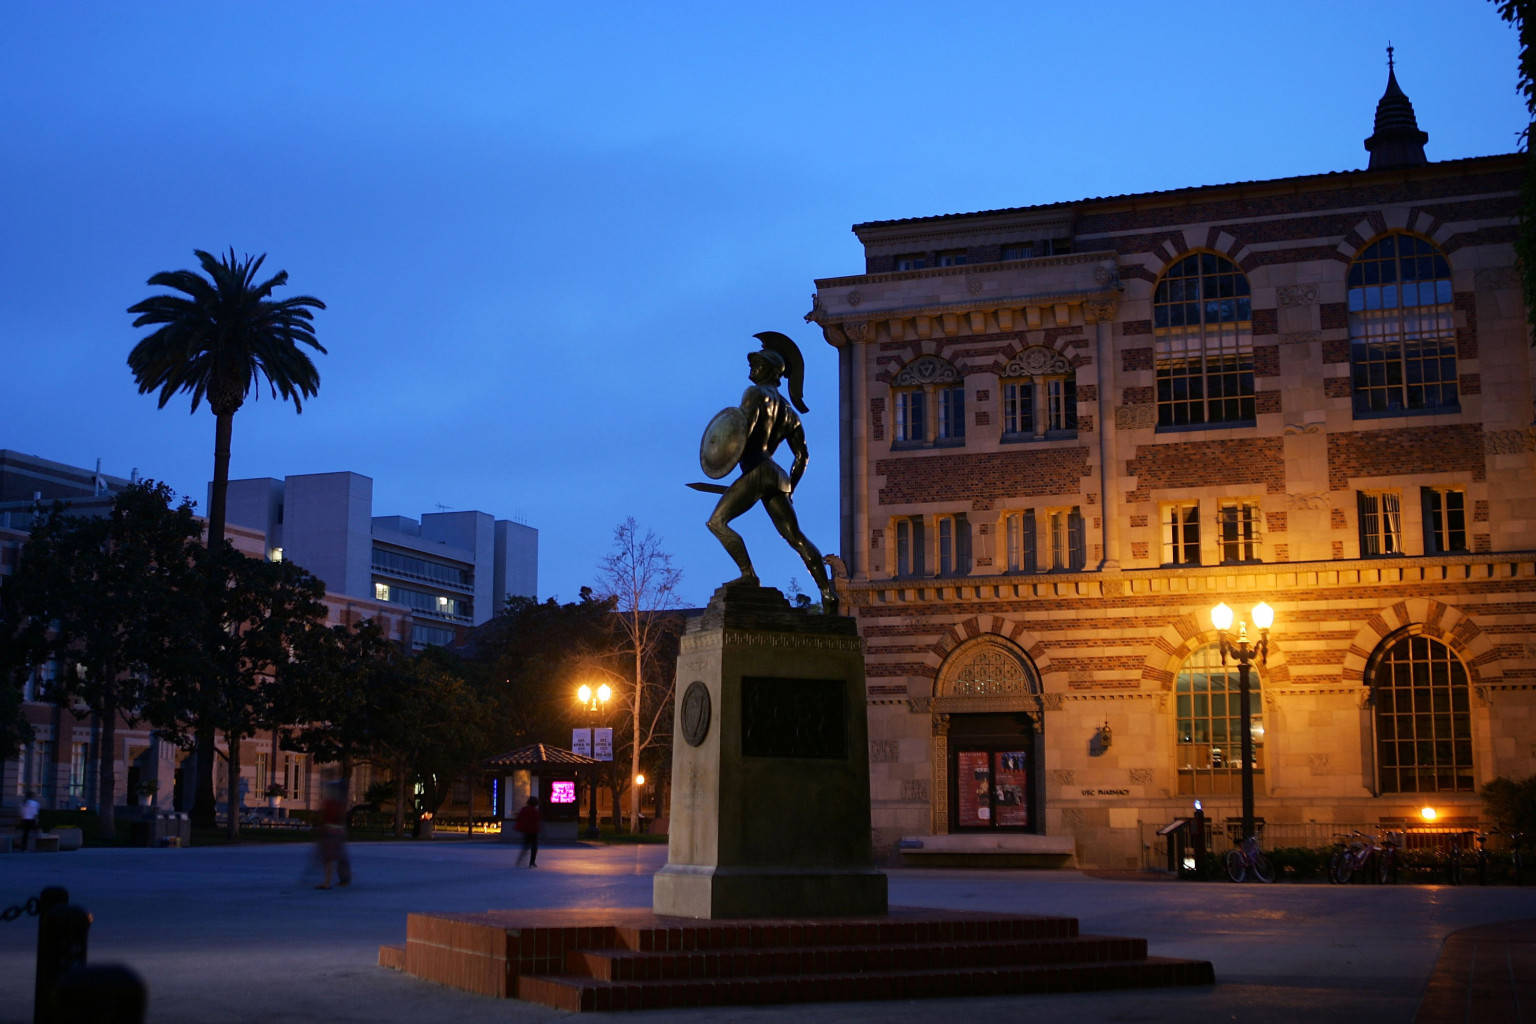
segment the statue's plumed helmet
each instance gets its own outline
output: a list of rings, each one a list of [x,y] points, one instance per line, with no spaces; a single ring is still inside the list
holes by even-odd
[[[795,408],[803,414],[809,411],[803,400],[804,362],[802,354],[793,340],[778,332],[766,331],[754,335],[763,345],[762,351],[749,354],[749,361],[756,365],[758,360],[767,360],[778,369],[780,377],[788,377],[790,398]]]

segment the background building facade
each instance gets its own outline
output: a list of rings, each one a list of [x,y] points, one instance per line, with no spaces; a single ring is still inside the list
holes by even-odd
[[[1144,862],[1150,826],[1188,814],[1196,798],[1216,821],[1239,814],[1238,670],[1222,660],[1209,609],[1224,601],[1243,618],[1262,599],[1277,610],[1267,664],[1255,667],[1252,707],[1258,815],[1270,824],[1394,822],[1433,804],[1444,819],[1476,819],[1482,782],[1536,772],[1536,467],[1531,346],[1513,251],[1523,154],[1427,163],[1413,111],[1392,78],[1378,114],[1370,169],[994,211],[859,224],[866,273],[819,280],[811,315],[841,358],[842,550],[849,599],[866,641],[876,847],[939,835],[982,849],[1004,835],[1068,837],[1080,863],[1121,867]]]
[[[372,515],[372,479],[355,473],[341,472],[229,481],[228,520],[257,529],[267,537],[268,555],[295,561],[324,581],[330,592],[408,609],[412,617],[412,644],[417,647],[454,644],[465,628],[487,621],[501,609],[509,596],[536,597],[538,533],[534,528],[477,511],[427,513],[418,518]]]

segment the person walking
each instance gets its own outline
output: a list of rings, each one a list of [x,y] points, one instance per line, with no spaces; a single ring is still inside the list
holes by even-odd
[[[330,889],[332,885],[332,873],[335,868],[340,886],[349,886],[351,879],[351,869],[346,847],[345,834],[346,810],[341,782],[335,781],[327,784],[320,811],[321,822],[317,838],[318,854],[324,869],[324,880],[316,889]]]
[[[523,835],[523,847],[519,854],[517,862],[520,867],[526,856],[529,868],[535,867],[538,849],[538,839],[541,826],[541,816],[539,810],[539,800],[537,796],[530,796],[526,804],[519,812],[514,821],[514,828]]]
[[[33,792],[28,789],[20,809],[19,825],[20,831],[20,849],[24,852],[29,849],[31,837],[38,827],[38,821],[40,806]]]

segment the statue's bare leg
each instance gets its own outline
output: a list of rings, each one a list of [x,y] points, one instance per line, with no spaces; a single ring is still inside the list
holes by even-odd
[[[765,497],[763,503],[773,524],[781,535],[802,558],[821,594],[824,608],[830,615],[837,612],[837,597],[832,587],[829,574],[820,552],[799,528],[798,521],[789,497],[781,492],[776,492]]]
[[[708,528],[717,538],[741,571],[739,582],[757,584],[758,578],[750,561],[744,541],[728,524],[754,505],[759,497],[755,487],[749,484],[746,475],[737,479],[721,497],[707,523]]]

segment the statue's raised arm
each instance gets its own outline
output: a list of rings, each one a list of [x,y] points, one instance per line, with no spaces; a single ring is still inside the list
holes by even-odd
[[[756,585],[758,578],[740,536],[728,524],[760,501],[779,532],[803,559],[821,595],[824,609],[831,615],[837,612],[837,600],[820,553],[801,531],[790,498],[804,472],[810,456],[799,414],[809,411],[803,400],[804,359],[794,341],[781,333],[768,331],[755,335],[763,348],[748,355],[750,386],[744,391],[740,405],[720,411],[706,428],[700,451],[701,468],[714,480],[725,476],[738,467],[742,474],[728,486],[694,485],[722,494],[707,524],[741,570],[740,582]],[[789,474],[771,457],[781,443],[787,443],[794,458]],[[788,378],[788,400],[779,391],[780,381]]]

